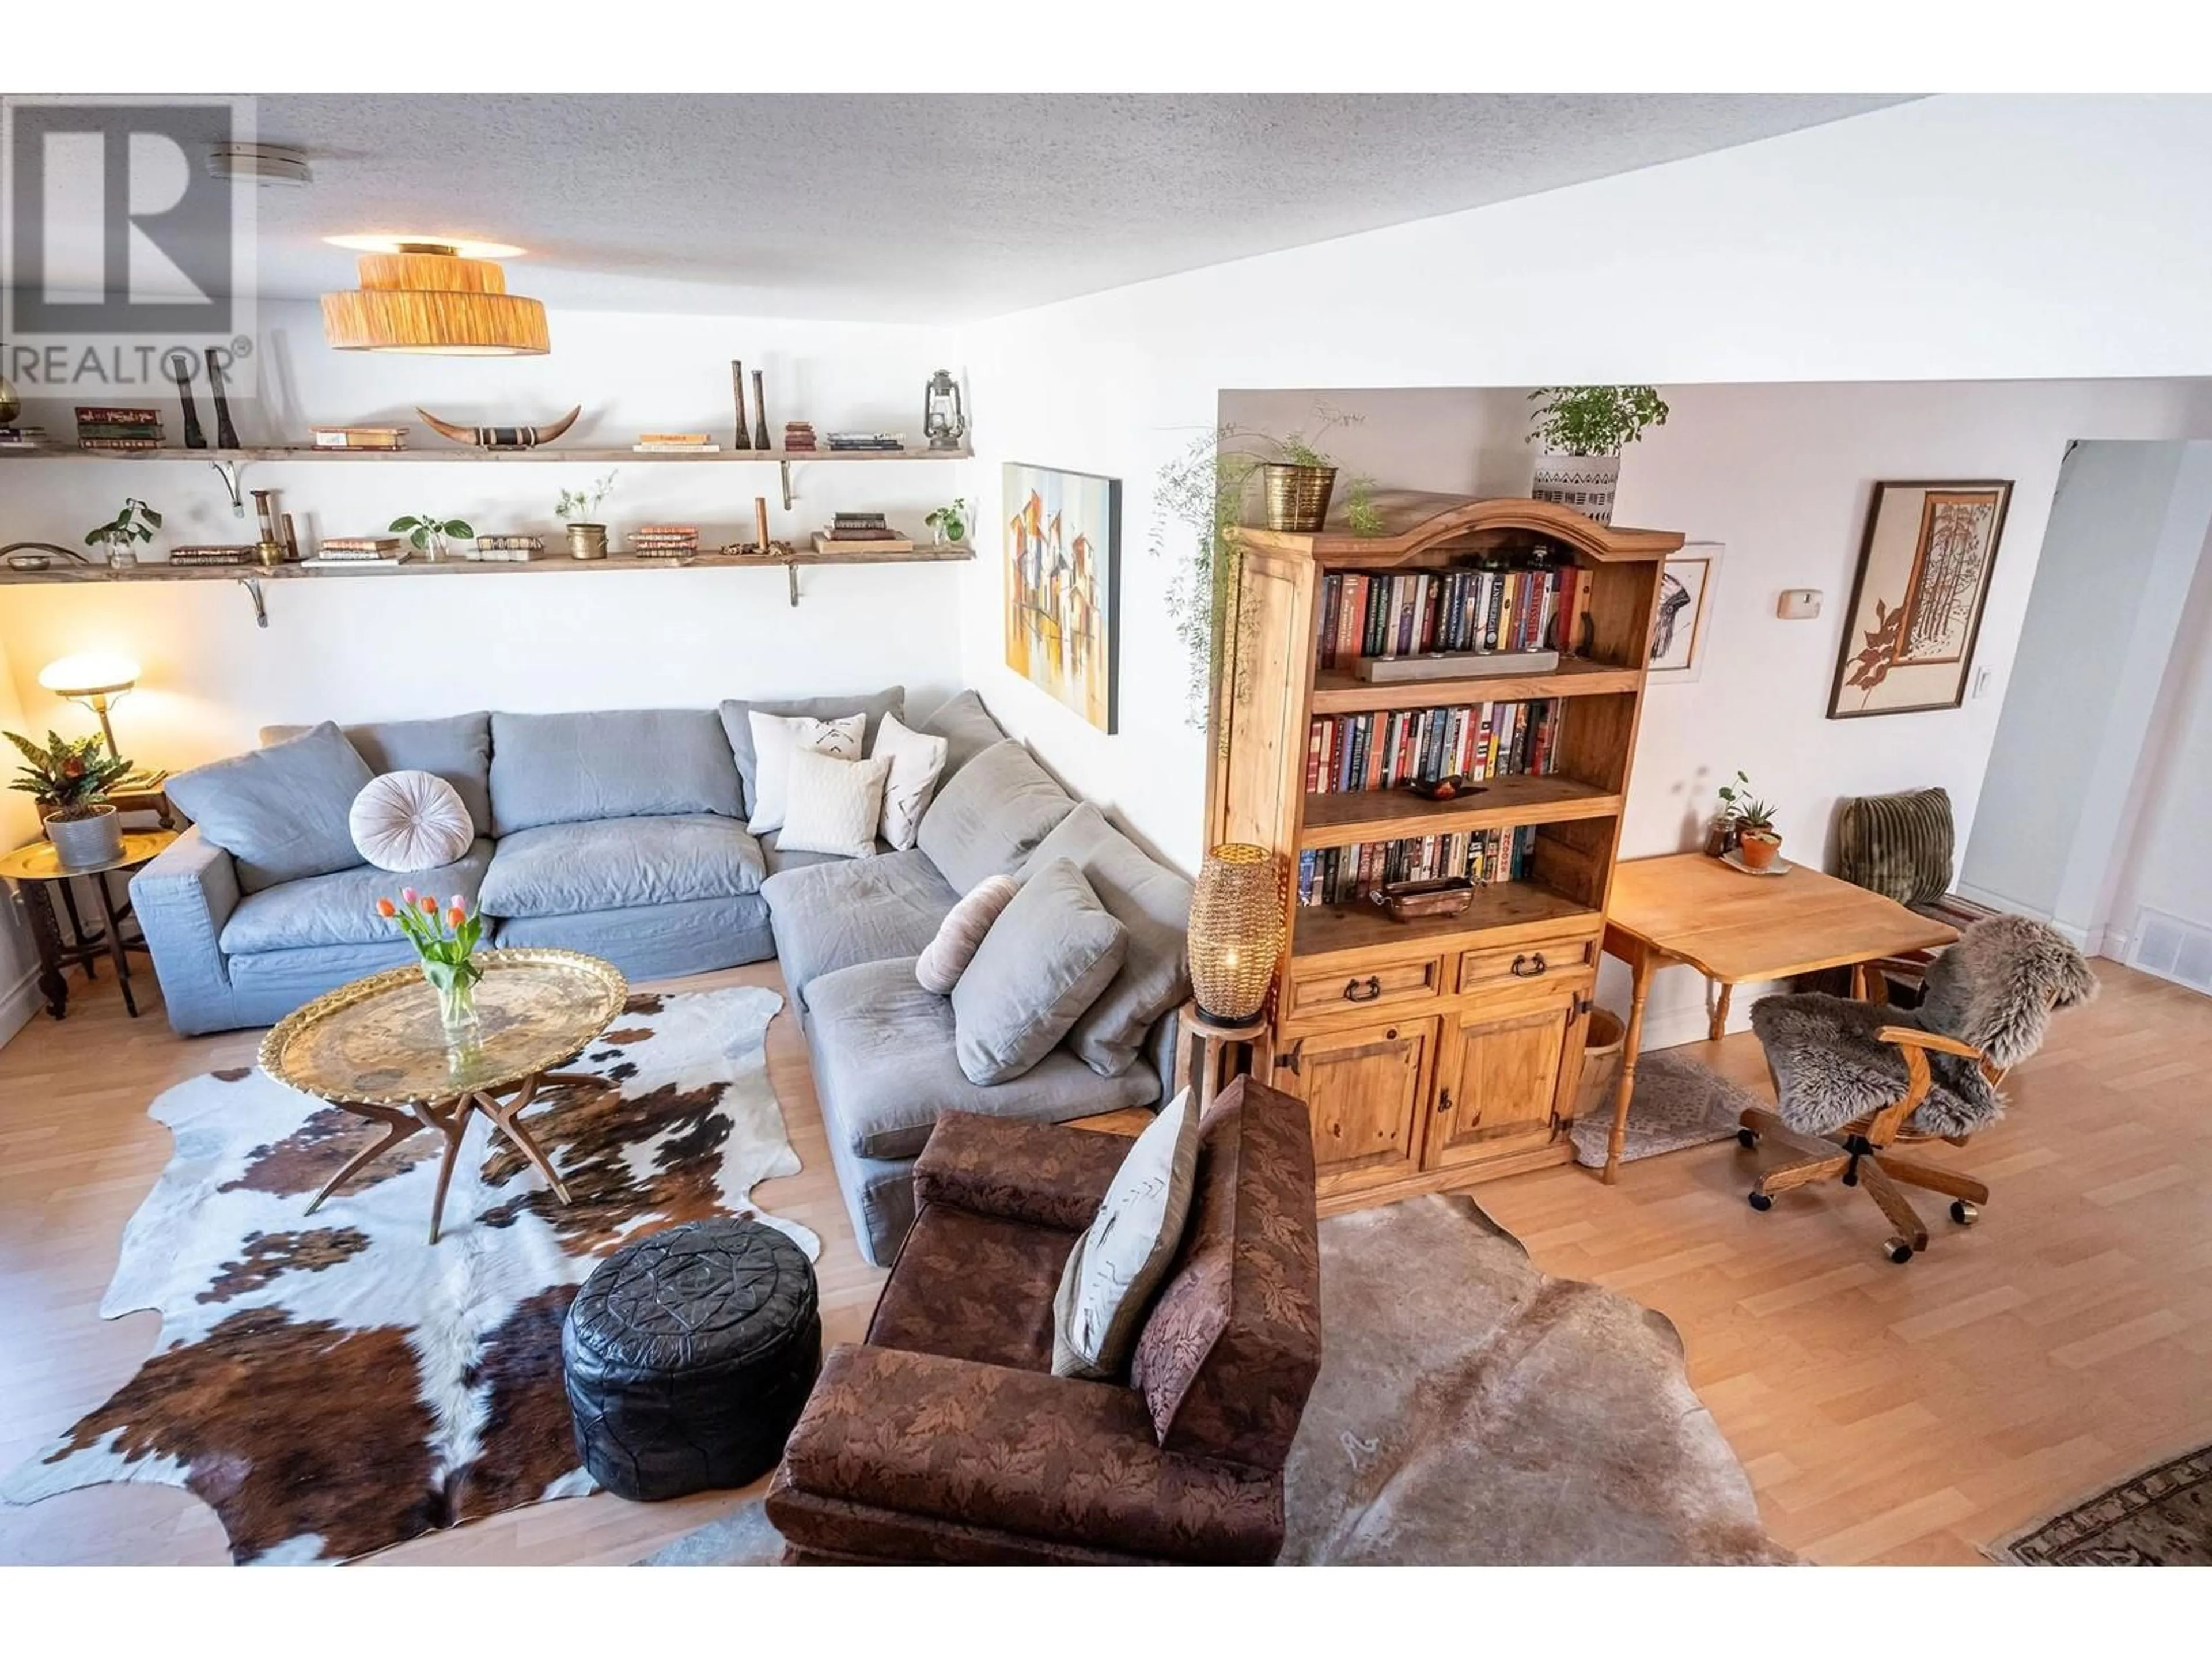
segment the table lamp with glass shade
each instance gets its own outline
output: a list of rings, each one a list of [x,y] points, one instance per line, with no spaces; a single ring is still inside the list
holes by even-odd
[[[1206,1018],[1222,1026],[1242,1026],[1258,1018],[1265,1006],[1285,933],[1283,877],[1279,861],[1267,848],[1233,842],[1215,847],[1205,858],[1193,897],[1188,951],[1194,1000]]]
[[[121,758],[108,714],[112,702],[132,690],[141,670],[135,661],[113,653],[91,652],[66,657],[47,665],[38,675],[39,684],[63,698],[82,703],[96,714],[111,757]]]

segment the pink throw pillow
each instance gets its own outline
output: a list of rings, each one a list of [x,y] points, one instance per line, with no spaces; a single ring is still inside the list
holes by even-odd
[[[934,938],[916,960],[916,980],[924,988],[938,994],[949,996],[1000,915],[1019,890],[1018,884],[1009,876],[1000,874],[987,878],[951,908]]]

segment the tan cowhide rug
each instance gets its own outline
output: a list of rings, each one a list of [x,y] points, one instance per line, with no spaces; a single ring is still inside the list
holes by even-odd
[[[799,1170],[766,1071],[763,1037],[781,999],[764,988],[739,988],[631,999],[624,1015],[569,1069],[595,1073],[600,1083],[550,1091],[526,1118],[572,1191],[564,1206],[514,1150],[475,1119],[445,1210],[445,1237],[428,1243],[428,1220],[441,1138],[425,1132],[372,1164],[308,1218],[306,1202],[376,1128],[248,1069],[216,1073],[168,1090],[149,1109],[174,1135],[173,1159],[127,1229],[103,1317],[154,1308],[164,1322],[155,1354],[118,1392],[0,1484],[0,1496],[19,1504],[104,1481],[145,1481],[186,1487],[216,1509],[239,1563],[340,1561],[494,1512],[593,1489],[577,1462],[561,1377],[560,1325],[576,1287],[602,1258],[630,1238],[689,1218],[754,1212],[747,1196],[757,1181]],[[761,1215],[815,1255],[819,1241],[799,1225]]]
[[[1286,1565],[1722,1565],[1787,1563],[1794,1559],[1764,1534],[1748,1477],[1685,1376],[1680,1341],[1668,1321],[1620,1293],[1540,1273],[1520,1244],[1466,1198],[1428,1197],[1329,1218],[1320,1223],[1324,1361],[1285,1468]],[[778,1559],[781,1542],[755,1499],[648,1557],[647,1565],[766,1565]]]

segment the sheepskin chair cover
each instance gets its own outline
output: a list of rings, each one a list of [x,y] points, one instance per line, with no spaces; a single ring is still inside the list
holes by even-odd
[[[2046,924],[2006,915],[1973,923],[1929,968],[1922,1006],[1912,1012],[1815,994],[1767,997],[1754,1004],[1751,1020],[1776,1077],[1779,1115],[1793,1129],[1824,1135],[1899,1099],[1910,1082],[1902,1053],[1874,1036],[1883,1025],[1913,1025],[1972,1043],[2002,1069],[2019,1064],[2041,1046],[2052,1008],[2072,1006],[2094,997],[2098,984],[2079,951]],[[1970,1134],[2002,1115],[2003,1098],[1972,1060],[1930,1053],[1931,1088],[1906,1127],[1917,1133],[1936,1135]]]
[[[403,770],[380,775],[361,790],[349,808],[349,827],[356,849],[368,864],[389,872],[409,872],[436,868],[456,862],[468,853],[476,837],[471,817],[458,791],[443,779],[425,771]]]

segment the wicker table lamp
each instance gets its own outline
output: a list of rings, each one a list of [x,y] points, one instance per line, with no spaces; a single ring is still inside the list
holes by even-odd
[[[1280,863],[1267,849],[1247,844],[1225,844],[1214,848],[1204,860],[1193,897],[1188,950],[1194,994],[1200,1011],[1211,1020],[1224,1025],[1239,1025],[1255,1019],[1263,1010],[1285,933],[1284,898]]]

